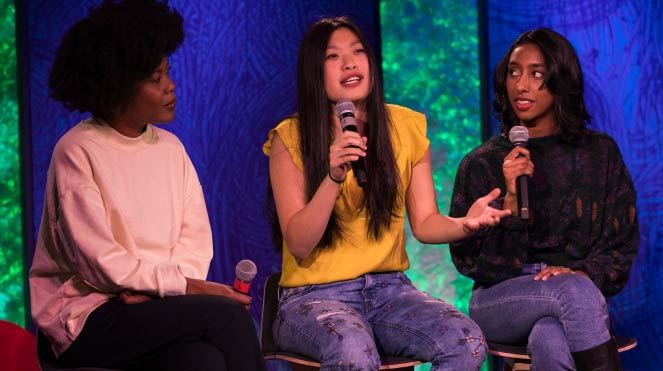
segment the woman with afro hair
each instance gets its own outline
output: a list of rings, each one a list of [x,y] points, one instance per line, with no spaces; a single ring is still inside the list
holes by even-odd
[[[151,124],[172,122],[176,105],[175,86],[169,74],[168,56],[183,42],[183,18],[165,2],[154,0],[106,0],[65,34],[57,51],[49,81],[52,96],[70,110],[90,113],[91,117],[78,123],[61,138],[54,149],[48,173],[43,214],[30,276],[32,315],[40,331],[39,357],[66,367],[101,367],[131,370],[265,370],[264,363],[249,312],[250,297],[236,293],[228,286],[205,281],[213,251],[211,230],[201,186],[192,163],[182,144],[173,134]]]

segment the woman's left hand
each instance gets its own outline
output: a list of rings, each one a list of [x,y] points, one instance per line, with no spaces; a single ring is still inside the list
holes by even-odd
[[[500,195],[500,189],[495,187],[491,192],[475,201],[468,211],[464,220],[463,221],[463,225],[466,232],[471,234],[484,227],[499,225],[500,219],[511,214],[511,210],[500,210],[487,206]]]
[[[542,280],[544,281],[553,276],[564,274],[579,274],[588,277],[586,273],[582,271],[575,271],[569,268],[561,266],[549,266],[544,269],[538,273],[534,276],[534,280]]]

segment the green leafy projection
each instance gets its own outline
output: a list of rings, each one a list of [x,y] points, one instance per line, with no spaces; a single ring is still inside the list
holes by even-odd
[[[433,175],[439,210],[447,215],[455,176],[458,165],[463,156],[481,143],[479,57],[478,20],[476,1],[440,0],[413,1],[409,0],[384,0],[380,5],[381,32],[384,85],[387,102],[402,105],[426,114],[433,166]],[[451,260],[447,245],[424,245],[416,241],[408,227],[407,234],[407,248],[412,266],[407,273],[417,287],[435,296],[453,304],[466,314],[473,281],[458,273]]]
[[[0,318],[25,327],[24,288],[21,217],[21,189],[19,155],[16,50],[15,25],[15,8],[12,0],[0,0],[0,216],[0,287]]]

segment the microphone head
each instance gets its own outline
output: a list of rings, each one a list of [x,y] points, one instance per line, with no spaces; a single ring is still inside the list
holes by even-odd
[[[257,268],[254,262],[250,260],[245,259],[240,261],[236,266],[235,270],[236,278],[244,282],[249,282],[256,276],[257,272]]]
[[[354,116],[355,109],[355,105],[354,104],[351,100],[347,99],[341,99],[336,103],[335,108],[335,112],[338,117],[343,117],[344,114],[348,113]]]
[[[508,135],[509,139],[512,144],[517,145],[521,144],[523,145],[527,143],[529,138],[529,134],[527,128],[523,126],[513,126],[510,130]]]

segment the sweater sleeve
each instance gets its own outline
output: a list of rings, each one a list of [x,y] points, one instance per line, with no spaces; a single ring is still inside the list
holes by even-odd
[[[478,284],[493,284],[513,277],[520,273],[527,256],[527,235],[526,224],[517,217],[508,216],[502,219],[498,226],[481,230],[470,237],[450,244],[450,251],[453,263],[461,274],[473,279]],[[466,156],[461,163],[456,176],[450,209],[450,217],[463,217],[475,201],[496,187],[500,187],[502,196],[494,201],[491,206],[498,209],[502,209],[504,200],[505,186],[501,171],[501,165],[502,158],[493,151],[483,151],[481,146],[479,151],[474,151]]]
[[[639,242],[639,232],[636,208],[636,192],[630,175],[617,146],[611,138],[603,142],[608,144],[606,148],[602,148],[606,154],[607,162],[594,165],[602,166],[600,170],[606,177],[601,182],[605,184],[605,198],[592,208],[603,208],[602,212],[597,212],[603,220],[593,222],[593,240],[586,258],[573,262],[570,267],[581,270],[587,273],[599,289],[607,296],[611,296],[617,293],[625,286],[629,276],[631,267],[636,256]]]
[[[186,279],[179,266],[171,260],[158,261],[142,258],[136,247],[125,242],[131,240],[131,236],[114,235],[111,225],[117,230],[126,233],[130,230],[116,210],[107,210],[99,188],[95,182],[93,172],[86,152],[78,146],[68,146],[54,150],[52,166],[55,208],[51,214],[55,237],[62,253],[71,269],[88,285],[101,292],[114,294],[126,289],[156,295],[161,297],[184,294],[186,287]]]

